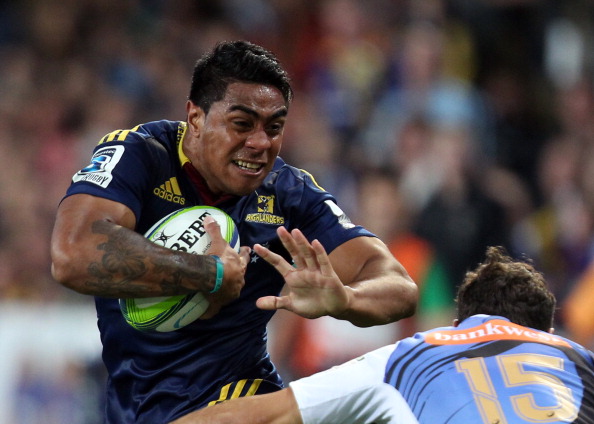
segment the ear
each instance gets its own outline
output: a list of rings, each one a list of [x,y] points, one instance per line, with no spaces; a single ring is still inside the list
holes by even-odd
[[[188,126],[191,133],[193,137],[199,137],[201,133],[204,122],[205,114],[203,110],[199,106],[195,105],[192,101],[188,100],[186,104],[187,120]]]

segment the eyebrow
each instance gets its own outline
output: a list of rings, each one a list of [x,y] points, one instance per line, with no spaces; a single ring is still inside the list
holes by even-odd
[[[248,114],[256,118],[259,118],[260,116],[256,111],[252,109],[242,105],[233,105],[227,110],[230,112],[238,110]],[[270,118],[271,119],[275,119],[277,118],[286,116],[288,114],[288,110],[285,106],[283,108],[274,113]]]

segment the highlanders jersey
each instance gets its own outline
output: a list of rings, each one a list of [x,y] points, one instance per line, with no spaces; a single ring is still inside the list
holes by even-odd
[[[141,332],[128,325],[121,314],[117,299],[96,298],[98,321],[103,347],[103,359],[109,374],[107,394],[107,423],[164,423],[218,400],[279,389],[282,384],[266,350],[266,325],[274,312],[259,310],[254,304],[260,296],[279,294],[285,280],[269,264],[252,252],[240,298],[222,308],[218,315],[208,320],[199,320],[177,331],[167,333]],[[90,164],[75,175],[66,195],[85,193],[125,204],[134,212],[137,222],[135,230],[142,235],[159,219],[180,208],[207,204],[221,208],[232,217],[238,228],[242,245],[252,246],[259,243],[282,255],[288,257],[276,235],[276,227],[299,228],[309,240],[318,239],[329,252],[349,239],[373,234],[350,223],[337,206],[333,197],[318,186],[309,174],[288,165],[278,158],[272,171],[254,193],[243,197],[227,197],[213,203],[200,188],[199,177],[183,153],[181,145],[186,127],[184,122],[158,121],[138,126],[131,130],[117,131],[104,137],[95,149]]]
[[[398,389],[408,403],[421,424],[465,424],[574,423],[594,424],[594,363],[591,353],[575,343],[564,338],[514,324],[504,318],[484,315],[476,315],[465,320],[457,327],[447,327],[430,330],[399,342],[387,363],[385,381]]]

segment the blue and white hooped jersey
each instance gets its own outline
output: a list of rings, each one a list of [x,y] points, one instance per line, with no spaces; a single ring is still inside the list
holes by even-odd
[[[482,315],[476,315],[465,320],[457,327],[444,327],[420,333],[398,342],[387,364],[385,381],[398,389],[421,424],[462,424],[577,423],[594,424],[594,364],[591,352],[565,338],[514,324],[502,317]]]
[[[266,326],[273,312],[259,310],[255,305],[255,300],[262,296],[279,294],[284,282],[278,273],[253,252],[246,273],[246,284],[239,299],[224,307],[216,317],[208,320],[199,320],[175,332],[163,333],[139,332],[125,322],[116,299],[96,298],[98,321],[103,347],[103,359],[109,374],[108,388],[107,423],[162,423],[170,421],[221,397],[221,391],[227,384],[246,380],[252,384],[271,385],[278,389],[283,385],[266,351]],[[203,197],[184,169],[187,160],[180,147],[186,127],[185,122],[169,121],[155,121],[127,130],[116,131],[104,137],[96,147],[89,165],[75,174],[66,196],[84,193],[126,204],[134,213],[137,220],[136,232],[143,234],[162,217],[180,208],[205,204]],[[259,243],[286,257],[286,253],[276,235],[276,227],[299,228],[309,240],[318,239],[329,252],[346,241],[355,237],[373,235],[361,227],[353,225],[341,212],[332,196],[317,185],[309,173],[288,165],[278,158],[272,171],[255,193],[242,197],[225,198],[214,206],[223,209],[232,217],[238,228],[242,245],[252,246]],[[254,389],[239,383],[228,392],[230,396]]]

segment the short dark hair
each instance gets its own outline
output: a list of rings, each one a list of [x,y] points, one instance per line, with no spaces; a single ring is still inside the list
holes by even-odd
[[[207,114],[213,102],[219,101],[223,98],[229,84],[236,82],[242,82],[262,84],[274,86],[280,90],[288,106],[292,99],[293,95],[290,78],[274,54],[262,47],[246,41],[220,42],[212,50],[201,57],[196,63],[194,68],[190,91],[189,100],[202,109]]]
[[[511,258],[502,247],[488,247],[486,253],[486,260],[477,266],[475,270],[467,272],[463,282],[459,288],[456,301],[457,305],[457,319],[461,321],[474,314],[485,314],[502,316],[517,324],[545,331],[552,327],[556,301],[555,297],[546,284],[543,274],[537,271],[529,261],[516,261]]]

